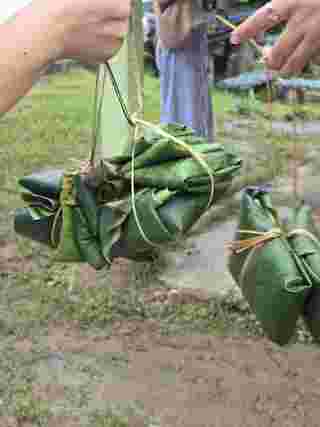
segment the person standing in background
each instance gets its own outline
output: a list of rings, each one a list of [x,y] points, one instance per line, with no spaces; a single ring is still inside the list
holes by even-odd
[[[164,124],[171,123],[180,123],[193,129],[197,135],[204,137],[211,143],[214,139],[214,127],[212,101],[209,89],[209,58],[207,32],[207,24],[203,18],[203,13],[200,8],[196,9],[194,0],[172,0],[169,5],[167,0],[154,0],[154,10],[157,17],[157,28],[159,37],[156,51],[158,68],[160,72],[161,113],[160,122]]]

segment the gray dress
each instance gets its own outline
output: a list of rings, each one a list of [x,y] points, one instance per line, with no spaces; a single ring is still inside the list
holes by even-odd
[[[205,23],[194,29],[183,48],[173,49],[162,48],[159,43],[157,50],[157,64],[159,69],[160,75],[161,111],[160,123],[179,123],[193,128],[198,135],[206,137],[211,143],[213,140],[213,116],[211,96],[209,92],[208,61],[208,52],[207,27]]]

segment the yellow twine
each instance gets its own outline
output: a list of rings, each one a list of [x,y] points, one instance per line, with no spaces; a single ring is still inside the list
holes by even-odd
[[[208,175],[210,180],[210,187],[211,189],[208,204],[206,210],[210,207],[213,201],[214,195],[214,187],[215,185],[214,176],[211,171],[210,168],[204,159],[200,154],[196,152],[187,144],[182,140],[170,134],[162,129],[158,126],[146,121],[137,118],[133,118],[134,123],[150,129],[157,133],[161,136],[166,138],[170,141],[182,147],[195,159]]]
[[[236,240],[227,244],[227,248],[231,249],[234,253],[239,254],[245,251],[256,247],[263,243],[270,241],[276,238],[284,237],[289,239],[296,236],[301,235],[310,238],[320,249],[320,243],[317,237],[306,229],[298,228],[286,233],[279,228],[273,228],[269,231],[265,232],[261,232],[252,230],[248,230],[242,229],[237,231],[237,233],[242,234],[251,234],[256,236],[256,237],[245,239],[240,240]]]
[[[222,16],[218,14],[216,15],[216,19],[223,23],[223,24],[227,26],[233,30],[235,30],[238,28],[228,20]],[[260,46],[258,44],[255,40],[251,39],[250,38],[249,42],[262,56],[263,54],[263,48]]]
[[[213,201],[214,197],[214,188],[215,184],[214,177],[206,161],[187,144],[179,138],[172,135],[162,129],[158,126],[146,121],[137,118],[132,115],[131,119],[137,128],[140,124],[143,127],[148,128],[152,130],[172,142],[183,147],[200,165],[205,171],[208,175],[210,180],[211,188],[208,204],[205,210],[209,209]],[[131,195],[132,209],[135,220],[140,233],[144,240],[151,246],[158,248],[162,248],[162,245],[157,244],[151,241],[146,235],[144,231],[140,221],[138,215],[135,202],[135,193],[134,170],[135,152],[135,148],[137,143],[137,139],[135,139],[133,145],[132,151],[131,174]]]
[[[198,162],[208,175],[210,180],[210,193],[207,207],[204,209],[207,210],[213,202],[214,196],[214,188],[215,184],[214,177],[208,165],[201,155],[195,152],[190,146],[180,139],[166,132],[158,126],[138,118],[137,116],[143,113],[143,101],[141,85],[139,80],[136,76],[136,81],[138,96],[138,109],[135,113],[130,115],[126,107],[119,88],[108,62],[105,62],[110,75],[114,91],[119,101],[124,115],[130,125],[134,127],[133,143],[132,147],[131,178],[131,197],[132,209],[139,232],[145,241],[150,245],[156,247],[161,247],[149,239],[144,232],[138,217],[135,201],[134,165],[135,157],[135,150],[138,139],[138,130],[139,126],[150,129],[159,135],[164,137],[171,142],[181,146]],[[137,55],[134,55],[136,64],[137,66]],[[91,154],[91,159],[93,159],[93,154]]]
[[[243,283],[248,267],[250,264],[261,244],[264,244],[276,238],[283,237],[289,239],[298,235],[302,235],[309,238],[320,248],[320,243],[317,237],[307,230],[300,228],[295,229],[287,233],[279,228],[274,228],[267,232],[261,232],[250,230],[239,230],[238,233],[252,234],[258,236],[256,237],[232,242],[227,245],[235,254],[239,254],[247,250],[252,249],[247,256],[242,267],[239,277],[239,283],[241,288],[243,287]],[[312,287],[312,283],[309,278],[307,278],[308,284],[295,290],[289,288],[288,284],[285,284],[285,289],[289,292],[298,292]],[[309,273],[319,281],[320,277],[309,267]],[[297,258],[300,258],[296,255]]]
[[[162,246],[151,241],[146,235],[139,219],[136,207],[135,198],[134,166],[136,145],[138,141],[139,132],[138,134],[139,125],[140,126],[147,129],[151,129],[152,131],[165,138],[171,142],[181,146],[196,160],[209,176],[211,189],[208,204],[205,210],[209,209],[214,199],[214,188],[215,184],[214,177],[206,161],[187,144],[182,140],[170,134],[159,127],[138,117],[143,113],[143,102],[142,93],[143,93],[138,75],[135,73],[137,89],[138,97],[138,111],[132,114],[130,118],[135,127],[133,144],[132,149],[131,176],[131,197],[132,209],[135,220],[140,233],[143,238],[149,245],[160,249]],[[138,55],[134,55],[136,60]]]
[[[53,224],[51,229],[50,236],[51,243],[54,248],[58,247],[59,243],[59,238],[55,239],[56,230],[58,225],[59,218],[62,216],[63,212],[63,208],[61,205],[55,214]]]
[[[234,241],[228,244],[227,243],[227,247],[233,251],[234,253],[239,254],[245,251],[253,248],[259,246],[259,245],[280,237],[283,235],[283,231],[279,228],[274,228],[267,232],[261,232],[249,230],[238,230],[238,234],[252,234],[256,236],[256,237],[240,240]]]

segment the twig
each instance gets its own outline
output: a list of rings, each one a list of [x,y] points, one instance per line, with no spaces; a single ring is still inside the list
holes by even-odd
[[[217,21],[218,20],[225,25],[233,30],[235,30],[238,28],[228,20],[222,16],[218,14],[216,16]],[[263,49],[255,40],[251,39],[250,38],[249,42],[262,56],[263,54]]]

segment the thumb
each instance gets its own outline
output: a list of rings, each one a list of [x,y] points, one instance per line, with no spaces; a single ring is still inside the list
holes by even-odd
[[[287,21],[290,15],[294,2],[294,0],[273,0],[257,10],[257,11],[239,26],[231,35],[231,43],[236,44],[246,41],[251,38],[255,38],[259,33],[267,31],[284,21]]]

